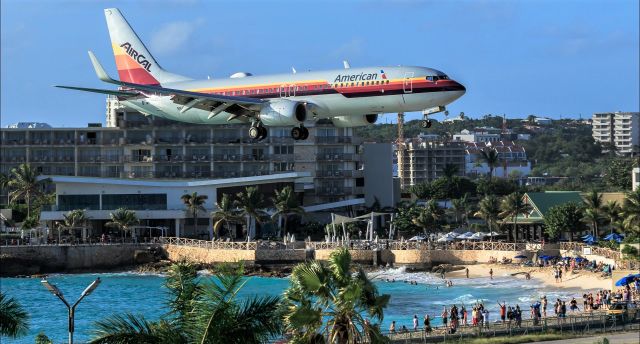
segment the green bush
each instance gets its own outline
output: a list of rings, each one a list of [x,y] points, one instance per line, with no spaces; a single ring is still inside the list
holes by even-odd
[[[639,258],[638,253],[638,249],[635,247],[630,245],[626,245],[622,250],[621,252],[626,255],[632,258],[637,259]]]

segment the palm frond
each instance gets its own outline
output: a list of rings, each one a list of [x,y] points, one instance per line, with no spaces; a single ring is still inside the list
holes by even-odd
[[[0,335],[12,338],[16,338],[27,334],[29,327],[28,323],[29,315],[18,302],[15,298],[9,297],[0,290]]]

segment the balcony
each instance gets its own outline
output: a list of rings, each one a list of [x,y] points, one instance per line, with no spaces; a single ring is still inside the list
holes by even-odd
[[[346,153],[318,153],[315,158],[319,161],[353,161],[354,159],[354,154]]]
[[[251,154],[244,154],[246,155],[242,155],[242,161],[263,161],[270,160],[270,156],[266,154],[261,154],[257,155]]]
[[[270,160],[272,161],[279,162],[291,162],[295,161],[294,156],[293,154],[275,154],[270,156]]]
[[[241,161],[242,157],[243,156],[238,153],[238,154],[214,154],[213,156],[213,160],[216,161]]]
[[[181,155],[155,155],[154,158],[156,162],[182,162],[184,161],[184,157]]]
[[[270,171],[266,170],[251,170],[249,171],[242,171],[241,176],[246,177],[258,176],[269,175],[271,174]]]
[[[352,177],[353,173],[352,172],[354,171],[347,170],[349,171],[339,170],[332,171],[330,170],[320,170],[316,172],[316,177],[321,178],[337,178]]]
[[[341,144],[352,143],[352,137],[350,136],[316,136],[315,139],[315,143],[320,144]]]
[[[347,187],[320,187],[316,189],[316,194],[320,196],[342,196],[349,195],[353,194],[353,188]]]
[[[125,155],[124,158],[124,162],[129,163],[139,163],[137,162],[144,163],[150,163],[154,161],[153,156],[133,155]]]
[[[240,177],[241,175],[240,171],[216,171],[211,175],[215,178],[233,178]]]
[[[186,153],[184,161],[195,162],[206,162],[211,161],[210,155],[208,154],[187,154]]]

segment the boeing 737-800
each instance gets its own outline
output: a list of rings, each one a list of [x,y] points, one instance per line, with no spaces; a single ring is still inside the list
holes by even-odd
[[[303,122],[313,119],[328,118],[338,127],[357,127],[375,123],[379,114],[416,111],[424,111],[423,127],[431,126],[427,116],[431,113],[443,111],[445,106],[459,98],[466,92],[465,87],[441,72],[431,68],[402,66],[390,67],[349,68],[324,71],[258,76],[254,76],[249,73],[235,73],[229,79],[197,80],[168,72],[161,68],[118,9],[105,9],[105,14],[120,81],[110,78],[91,51],[89,55],[99,79],[105,82],[119,85],[119,90],[110,90],[65,86],[58,87],[114,95],[125,105],[143,113],[178,121],[201,124],[250,123],[249,135],[252,139],[261,140],[267,136],[266,126],[294,126],[290,134],[295,140],[305,139],[309,136]]]

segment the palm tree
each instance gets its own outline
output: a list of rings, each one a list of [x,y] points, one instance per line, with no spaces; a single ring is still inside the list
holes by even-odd
[[[77,209],[68,212],[67,214],[63,214],[64,221],[61,227],[65,228],[69,230],[74,230],[78,227],[83,226],[89,221],[89,217],[87,215],[85,210],[81,209]]]
[[[27,164],[23,164],[11,170],[11,177],[10,177],[7,185],[11,190],[9,193],[9,202],[12,203],[19,200],[25,200],[27,207],[27,219],[31,217],[31,202],[38,197],[44,195],[44,188],[49,180],[45,179],[39,180],[39,173],[33,169]]]
[[[284,292],[282,305],[284,322],[286,331],[292,334],[294,343],[325,343],[325,337],[327,343],[358,343],[362,342],[381,343],[386,340],[380,333],[379,325],[370,323],[368,318],[379,321],[383,319],[383,311],[390,299],[390,295],[380,295],[376,287],[368,278],[360,267],[356,273],[352,273],[351,256],[347,248],[342,248],[331,253],[328,264],[317,261],[307,261],[294,267],[290,280],[290,287]]]
[[[193,221],[194,234],[197,230],[197,220],[199,211],[205,212],[204,204],[209,196],[205,195],[198,195],[197,191],[191,194],[185,194],[181,196],[181,200],[186,207],[186,212],[192,216],[194,223]]]
[[[279,298],[274,296],[254,297],[243,299],[237,297],[246,281],[242,275],[242,269],[221,268],[216,274],[215,281],[199,279],[196,267],[187,263],[178,263],[171,266],[164,286],[169,291],[168,312],[159,321],[150,321],[141,316],[130,314],[117,314],[97,322],[91,344],[132,343],[156,343],[160,344],[179,343],[227,343],[231,344],[252,343],[262,343],[282,333],[281,322],[278,312]]]
[[[219,236],[220,230],[223,225],[225,226],[228,234],[230,237],[231,233],[229,226],[229,222],[237,221],[239,217],[236,215],[236,211],[233,207],[233,203],[231,199],[228,194],[223,194],[220,202],[216,202],[216,210],[211,213],[212,218],[214,222],[213,228],[215,237],[218,238]]]
[[[460,170],[459,166],[454,164],[448,163],[443,167],[443,175],[447,180],[451,180],[453,177],[457,175]]]
[[[473,215],[479,217],[486,221],[490,232],[494,230],[494,227],[498,220],[501,211],[500,208],[500,200],[494,195],[488,195],[483,198],[478,204],[479,208],[477,212]]]
[[[466,218],[469,211],[468,194],[464,194],[461,198],[452,200],[451,204],[452,206],[450,209],[454,216],[455,217],[456,225],[459,225],[461,221],[464,225],[466,222]]]
[[[431,200],[425,204],[425,207],[419,210],[419,215],[412,219],[412,223],[419,227],[423,228],[423,232],[426,236],[430,230],[435,230],[438,223],[444,215],[444,210],[439,206],[435,200]]]
[[[276,212],[272,215],[272,219],[280,218],[284,218],[284,223],[282,229],[281,227],[283,236],[287,231],[288,219],[290,215],[296,214],[301,216],[305,214],[304,208],[299,205],[298,199],[291,186],[285,186],[281,191],[275,190],[275,197],[271,198],[272,201],[276,210]],[[278,221],[279,226],[281,221]]]
[[[610,229],[612,234],[616,225],[619,221],[621,216],[622,209],[616,201],[609,200],[602,208],[602,212],[607,219]]]
[[[242,215],[246,218],[247,228],[247,235],[248,239],[253,239],[256,235],[256,222],[261,223],[260,216],[263,212],[262,210],[265,206],[264,197],[259,191],[257,187],[246,187],[245,192],[241,192],[236,195],[235,205],[241,209]]]
[[[598,234],[598,223],[602,220],[601,212],[603,204],[602,196],[603,195],[592,189],[585,197],[584,200],[587,206],[585,210],[585,219],[592,224],[593,234],[596,238]]]
[[[4,292],[0,291],[0,337],[5,336],[11,338],[16,338],[27,334],[29,328],[28,321],[28,314],[18,302],[16,299],[7,296]]]
[[[139,221],[135,212],[135,211],[124,208],[120,208],[110,214],[111,221],[107,222],[105,225],[109,227],[115,227],[121,230],[123,234],[123,238],[126,237],[126,232],[131,230],[131,227],[139,223]]]
[[[625,193],[626,197],[622,207],[624,220],[623,221],[624,227],[627,229],[625,234],[633,234],[640,235],[640,188],[635,191]]]
[[[502,201],[500,206],[501,212],[499,216],[503,219],[511,218],[513,222],[514,236],[514,241],[518,240],[517,239],[517,217],[520,215],[528,214],[532,208],[530,204],[524,202],[521,195],[516,192],[506,196]]]
[[[499,165],[499,158],[497,150],[492,148],[488,148],[481,151],[482,158],[489,168],[490,171],[489,176],[491,179],[493,176],[493,172],[495,168]]]

